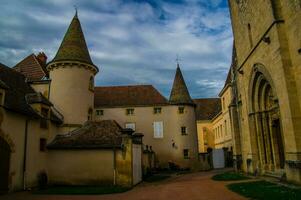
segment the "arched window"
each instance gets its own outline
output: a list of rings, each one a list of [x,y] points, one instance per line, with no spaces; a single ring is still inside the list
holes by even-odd
[[[91,76],[89,82],[89,90],[94,91],[94,78],[95,77]]]

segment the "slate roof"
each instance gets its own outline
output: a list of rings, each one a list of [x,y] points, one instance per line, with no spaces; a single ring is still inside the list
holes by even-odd
[[[97,109],[97,107],[110,107],[141,106],[168,105],[167,99],[161,95],[159,91],[155,89],[152,85],[133,85],[131,86],[117,86],[99,87],[95,87],[94,92],[94,105]]]
[[[7,109],[23,114],[31,116],[37,116],[37,115],[33,110],[27,103],[25,98],[26,94],[35,93],[35,92],[25,81],[25,76],[18,72],[0,63],[0,79],[8,88],[5,93],[5,98],[4,107]]]
[[[220,98],[203,98],[201,99],[193,99],[193,100],[196,105],[196,119],[199,120],[212,120],[217,114],[221,112],[221,102]]]
[[[87,122],[80,128],[76,129],[69,133],[64,135],[57,135],[51,143],[47,145],[47,149],[99,149],[116,148],[120,148],[122,143],[122,128],[116,121],[112,120],[104,120],[97,122],[90,122],[92,121]]]
[[[85,39],[81,26],[81,24],[76,13],[72,20],[60,46],[57,53],[54,58],[51,62],[64,61],[79,61],[85,63],[90,64],[96,67],[97,68],[93,63],[91,59]]]
[[[30,81],[41,80],[43,77],[48,76],[48,73],[45,67],[45,66],[42,65],[34,54],[31,54],[25,58],[12,68],[21,73]]]
[[[181,71],[179,65],[177,65],[176,73],[175,76],[171,92],[170,96],[169,101],[171,104],[188,104],[192,105],[194,104],[191,98],[188,90],[184,79]]]

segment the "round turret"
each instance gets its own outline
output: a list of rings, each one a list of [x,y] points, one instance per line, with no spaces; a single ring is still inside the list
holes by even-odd
[[[94,75],[98,72],[98,68],[92,62],[81,27],[80,22],[76,14],[72,20],[56,55],[52,61],[46,66],[51,80],[50,91],[50,100],[55,106],[64,116],[64,126],[69,127],[76,127],[81,125],[88,120],[91,120],[94,106]]]

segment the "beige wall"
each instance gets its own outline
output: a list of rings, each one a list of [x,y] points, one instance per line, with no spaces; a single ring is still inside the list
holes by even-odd
[[[298,1],[284,1],[248,0],[245,9],[240,9],[235,0],[230,2],[232,23],[237,53],[238,66],[242,73],[237,73],[238,98],[241,103],[239,107],[241,130],[241,142],[243,162],[243,169],[246,171],[253,171],[259,168],[263,173],[265,170],[257,153],[256,137],[255,136],[256,128],[253,124],[252,111],[252,105],[250,97],[251,89],[251,80],[254,73],[254,66],[262,66],[261,69],[272,86],[279,103],[285,155],[285,160],[290,160],[294,161],[301,160],[300,154],[301,146],[301,135],[300,86],[300,55],[298,52],[301,43],[300,38],[300,5]],[[296,169],[286,166],[285,170],[287,174],[288,180],[300,182],[301,178],[301,174],[300,169]],[[251,31],[249,35],[251,36],[254,44],[258,44],[255,50],[255,45],[249,46],[247,22],[251,24]],[[270,38],[270,44],[259,39],[268,31],[265,36]],[[247,169],[246,159],[252,159],[252,165]],[[284,23],[280,22],[272,24],[274,20],[284,20]],[[272,10],[272,2],[274,5]]]
[[[62,113],[64,117],[64,124],[82,124],[88,120],[88,112],[89,108],[93,109],[94,103],[94,92],[89,89],[89,85],[90,77],[94,76],[92,71],[83,67],[74,66],[66,66],[62,66],[55,68],[50,71],[51,86],[50,93],[50,101],[54,104],[58,111]]]
[[[29,85],[37,92],[38,92],[42,93],[46,98],[49,98],[48,94],[49,96],[50,83],[51,85],[50,81],[45,82],[47,81],[43,82],[35,82]]]
[[[174,162],[184,167],[188,167],[193,168],[194,164],[196,160],[198,151],[197,142],[197,137],[195,115],[194,107],[189,106],[185,106],[185,114],[178,114],[178,106],[162,106],[162,114],[153,114],[153,107],[134,107],[135,111],[133,116],[126,115],[126,107],[122,108],[94,108],[104,110],[104,116],[95,116],[95,120],[112,119],[117,121],[121,126],[125,127],[125,123],[132,122],[136,124],[136,132],[140,132],[144,134],[143,141],[144,145],[152,146],[158,157],[160,167],[167,167],[168,161]],[[154,138],[153,122],[163,121],[163,138]],[[190,159],[184,159],[183,153],[183,149],[189,149],[190,155]],[[188,135],[181,135],[181,126],[186,126]],[[173,148],[172,143],[176,143]]]
[[[200,153],[203,152],[207,152],[208,147],[213,149],[215,146],[215,142],[214,135],[213,131],[212,124],[211,120],[198,120],[197,123],[198,142],[198,148]]]
[[[24,153],[26,122],[27,117],[26,116],[4,110],[3,108],[0,108],[3,121],[1,125],[1,132],[0,137],[4,138],[10,145],[12,150],[10,163],[9,180],[10,180],[9,187],[11,191],[19,190],[23,189],[23,169]],[[46,152],[40,152],[40,138],[45,138],[49,142],[53,138],[57,131],[57,127],[49,122],[49,129],[40,129],[40,121],[35,119],[28,120],[27,137],[26,167],[25,178],[25,184],[27,188],[33,187],[37,186],[37,176],[39,172],[46,170]]]
[[[232,100],[231,87],[226,87],[220,95],[221,101],[222,109],[221,113],[212,120],[213,134],[214,132],[215,138],[215,148],[217,149],[224,148],[228,148],[228,150],[231,150],[232,146],[232,131],[230,117],[229,110],[229,106]]]
[[[48,160],[48,164],[47,168],[49,179],[50,184],[62,184],[81,185],[86,184],[90,185],[105,184],[113,184],[114,170],[114,155],[113,150],[93,150],[53,150],[49,151],[47,156]]]

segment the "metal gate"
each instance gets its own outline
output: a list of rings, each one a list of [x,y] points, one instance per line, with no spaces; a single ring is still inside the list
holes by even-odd
[[[133,185],[135,185],[142,181],[142,154],[141,145],[135,144],[133,144]]]
[[[9,173],[10,155],[10,150],[11,152],[9,145],[4,139],[0,137],[0,193],[8,191],[8,181]]]

